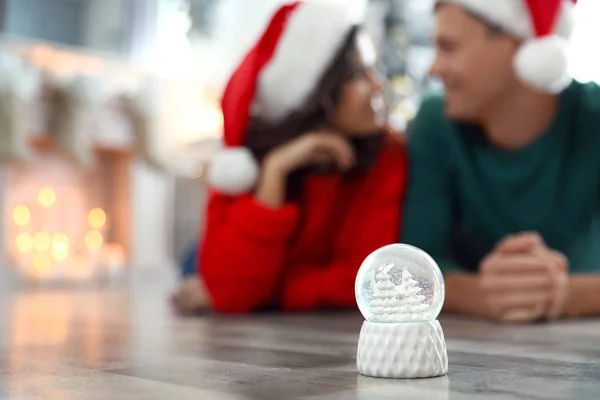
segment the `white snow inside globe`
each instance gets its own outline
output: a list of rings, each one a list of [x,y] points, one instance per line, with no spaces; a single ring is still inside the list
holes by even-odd
[[[356,277],[355,290],[357,304],[365,319],[371,322],[390,323],[425,322],[436,320],[443,306],[445,295],[444,278],[437,264],[430,255],[418,248],[410,245],[397,243],[385,246],[373,252],[363,261]]]

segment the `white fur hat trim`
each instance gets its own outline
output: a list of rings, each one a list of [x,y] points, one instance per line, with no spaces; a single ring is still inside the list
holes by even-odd
[[[563,38],[556,35],[527,41],[519,49],[514,59],[514,66],[515,72],[520,79],[528,84],[533,88],[543,92],[558,93],[565,89],[571,83],[572,79],[568,73],[568,62],[566,50],[567,46],[567,41]]]
[[[284,32],[280,38],[273,58],[260,74],[255,106],[260,110],[261,115],[271,121],[277,121],[302,105],[314,90],[315,86],[331,63],[333,58],[339,51],[352,27],[363,23],[367,8],[367,0],[305,0],[292,14],[288,21]]]
[[[231,196],[236,196],[248,192],[255,186],[259,176],[259,166],[252,154],[246,147],[225,147],[217,152],[210,164],[208,172],[208,183],[224,194]]]

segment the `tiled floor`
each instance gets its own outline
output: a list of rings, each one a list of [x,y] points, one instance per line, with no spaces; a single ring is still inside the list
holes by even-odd
[[[410,381],[379,380],[358,376],[355,366],[356,341],[362,320],[357,314],[286,316],[267,315],[242,318],[181,318],[173,315],[165,300],[167,291],[165,285],[146,283],[127,289],[111,289],[103,291],[47,291],[31,290],[0,294],[0,399],[86,400],[153,399],[180,400],[265,399],[462,399],[600,399],[600,322],[593,321],[524,327],[505,327],[461,320],[443,320],[450,356],[450,371],[448,377]]]

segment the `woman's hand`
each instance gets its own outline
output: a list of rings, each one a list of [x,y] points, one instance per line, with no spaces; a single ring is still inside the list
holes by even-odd
[[[303,135],[271,151],[265,158],[261,171],[261,177],[255,195],[257,200],[270,207],[281,207],[285,201],[287,186],[287,178],[289,174],[301,168],[313,165],[334,163],[342,172],[348,170],[355,165],[355,157],[354,152],[347,139],[340,135],[328,132],[321,131]]]
[[[211,302],[207,291],[200,277],[194,275],[193,277],[186,278],[176,293],[173,295],[172,300],[173,304],[177,310],[183,314],[188,314],[211,310]]]
[[[307,133],[275,149],[266,157],[265,164],[265,168],[273,168],[286,175],[298,169],[317,164],[334,163],[340,170],[344,171],[353,167],[355,163],[355,157],[354,152],[347,139],[340,135],[329,132],[320,131],[322,132]]]

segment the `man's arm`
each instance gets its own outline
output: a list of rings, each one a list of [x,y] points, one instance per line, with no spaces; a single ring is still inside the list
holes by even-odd
[[[399,226],[389,221],[399,221],[401,208],[398,203],[403,199],[406,186],[406,157],[404,148],[398,144],[390,144],[379,156],[378,160],[368,179],[363,185],[353,215],[361,215],[355,224],[344,224],[349,227],[340,233],[329,262],[324,264],[298,265],[284,274],[281,302],[282,308],[295,311],[316,309],[321,307],[330,308],[347,308],[356,306],[355,289],[356,275],[361,264],[370,253],[398,239]]]
[[[450,313],[463,314],[480,317],[487,317],[488,313],[485,304],[482,300],[484,296],[480,289],[479,281],[479,277],[475,274],[459,272],[450,272],[445,275],[445,281],[446,293],[444,305],[444,311]]]
[[[580,274],[570,276],[568,284],[569,294],[564,310],[564,316],[568,318],[576,318],[583,317],[600,316],[600,274]],[[600,121],[600,86],[595,83],[591,82],[584,85],[583,92],[583,101],[579,117],[579,123],[584,126],[597,126]],[[595,135],[597,130],[591,130]],[[598,148],[596,140],[594,147]],[[600,202],[596,204],[600,208]]]
[[[572,275],[569,279],[569,292],[570,294],[565,306],[565,317],[570,318],[576,318],[596,316],[600,315],[600,275],[589,274],[583,275]]]

